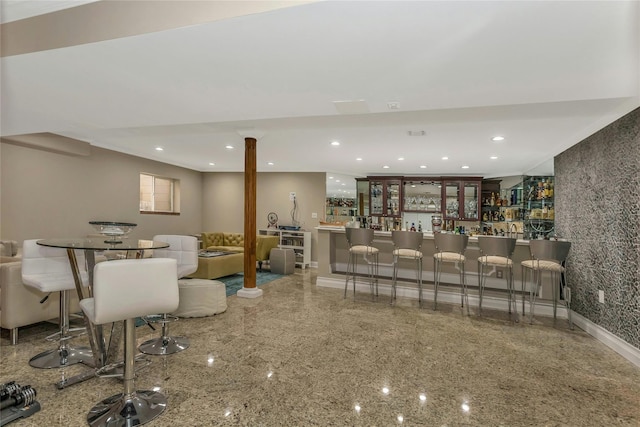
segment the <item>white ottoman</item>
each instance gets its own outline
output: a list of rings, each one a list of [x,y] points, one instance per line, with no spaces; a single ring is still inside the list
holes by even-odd
[[[272,273],[289,275],[287,274],[293,274],[295,269],[295,253],[293,249],[287,249],[273,248],[270,252],[269,262]]]
[[[216,280],[194,279],[179,279],[179,306],[172,314],[179,317],[204,317],[224,312],[227,308],[226,295],[226,289],[224,283]]]

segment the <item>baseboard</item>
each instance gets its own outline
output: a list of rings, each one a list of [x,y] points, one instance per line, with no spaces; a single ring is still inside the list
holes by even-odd
[[[572,310],[572,320],[575,325],[635,365],[640,367],[640,350],[598,325]],[[505,311],[509,310],[506,298],[486,295],[483,299],[483,308]],[[345,281],[336,278],[318,277],[316,282],[317,286],[344,290]],[[438,292],[438,301],[453,304],[460,302],[460,293],[447,290]],[[405,287],[397,285],[397,297],[418,299],[418,289],[414,287]],[[546,302],[538,302],[535,308],[536,315],[547,316],[553,316],[553,304]],[[434,295],[431,284],[423,290],[423,297],[425,301],[433,301]],[[356,292],[370,292],[369,284],[363,281],[356,281]],[[478,305],[479,300],[474,288],[470,288],[469,303],[471,307]],[[387,284],[379,284],[378,290],[380,295],[391,296],[391,286]],[[557,305],[557,317],[567,319],[567,310],[563,305]],[[349,282],[348,292],[353,292],[352,282]],[[521,301],[517,307],[521,312]]]
[[[635,365],[640,367],[640,350],[605,329],[579,314],[572,311],[572,319],[574,324],[617,353]]]

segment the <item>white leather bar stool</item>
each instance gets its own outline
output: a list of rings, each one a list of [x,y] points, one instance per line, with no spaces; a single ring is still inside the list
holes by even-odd
[[[393,256],[392,291],[392,298],[391,303],[395,302],[396,296],[397,275],[399,263],[401,259],[406,259],[415,261],[416,281],[419,291],[419,304],[422,308],[422,265],[423,255],[421,248],[424,237],[423,232],[407,231],[392,231],[392,241],[394,245]]]
[[[524,304],[525,278],[526,272],[531,272],[533,284],[530,287],[530,323],[532,323],[534,312],[536,298],[542,282],[543,273],[548,272],[551,279],[553,298],[553,309],[554,319],[556,319],[558,296],[562,296],[566,307],[570,328],[573,329],[570,306],[571,298],[571,289],[567,286],[562,286],[562,278],[565,271],[566,264],[566,260],[570,251],[571,243],[567,241],[543,240],[531,240],[529,244],[532,259],[521,262],[522,272],[523,314],[524,316]]]
[[[440,282],[443,263],[452,263],[457,265],[459,269],[460,282],[461,288],[461,306],[464,307],[466,300],[467,314],[469,314],[468,292],[466,283],[465,268],[465,251],[468,245],[469,236],[462,234],[447,234],[438,232],[434,234],[435,247],[436,251],[434,254],[434,311],[437,306],[438,289]]]
[[[74,277],[71,270],[69,258],[65,249],[41,246],[36,243],[38,239],[23,241],[22,276],[23,283],[44,293],[60,292],[59,319],[59,332],[46,338],[59,341],[59,345],[57,349],[45,351],[31,358],[29,363],[32,367],[46,369],[63,367],[79,363],[83,363],[89,366],[94,366],[93,356],[90,348],[84,347],[72,347],[69,343],[75,332],[86,331],[84,327],[72,329],[69,323],[69,310],[70,292],[76,292]],[[79,265],[85,265],[84,252],[78,250],[75,255]],[[81,278],[84,285],[88,286],[89,280],[87,272],[80,269]]]
[[[356,228],[345,228],[346,238],[349,245],[349,256],[346,275],[344,298],[346,298],[347,289],[350,278],[353,280],[353,291],[355,300],[356,281],[358,257],[362,257],[367,266],[370,288],[371,288],[372,300],[378,293],[377,287],[378,265],[378,258],[379,250],[372,246],[374,235],[374,229]]]
[[[103,400],[91,409],[87,416],[89,426],[133,426],[145,424],[158,416],[165,410],[167,403],[166,397],[159,392],[135,389],[135,371],[134,367],[136,346],[135,318],[159,312],[172,312],[178,307],[179,297],[177,274],[177,262],[173,259],[148,258],[139,260],[127,259],[98,263],[94,269],[93,298],[83,299],[80,303],[81,308],[93,324],[104,324],[124,320],[125,335],[124,346],[124,391]]]
[[[169,243],[169,247],[161,249],[154,249],[153,258],[170,258],[177,260],[177,278],[180,279],[196,271],[198,266],[198,245],[197,238],[193,236],[177,235],[155,235],[152,240]],[[160,315],[148,316],[144,319],[148,322],[161,323],[161,336],[144,342],[139,347],[140,352],[151,355],[162,355],[173,354],[188,348],[190,344],[186,337],[176,336],[169,336],[167,331],[169,323],[177,320],[177,317],[168,315],[168,313],[164,313]]]
[[[516,239],[512,238],[496,236],[478,236],[478,244],[480,249],[481,255],[478,259],[479,302],[479,310],[481,314],[484,289],[487,277],[487,273],[490,273],[497,268],[502,268],[505,272],[505,277],[507,284],[509,304],[509,313],[513,313],[517,322],[518,320],[517,304],[513,282],[513,265],[512,256],[515,249]],[[485,272],[487,267],[494,268],[491,272]]]

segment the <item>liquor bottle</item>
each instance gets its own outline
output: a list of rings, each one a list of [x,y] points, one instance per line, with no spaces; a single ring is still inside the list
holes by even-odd
[[[493,192],[491,194],[490,205],[493,206],[495,205],[495,196]]]
[[[410,229],[410,231],[414,231],[415,232],[416,230],[415,225],[413,222]]]
[[[418,229],[417,231],[421,233],[423,232],[422,227],[421,221],[419,221],[418,225]]]

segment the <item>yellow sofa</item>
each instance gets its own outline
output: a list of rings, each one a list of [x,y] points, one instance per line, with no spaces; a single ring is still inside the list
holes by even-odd
[[[201,237],[203,248],[208,251],[235,252],[244,252],[244,233],[214,232],[202,232]],[[279,241],[278,236],[256,235],[256,259],[261,269],[263,261],[269,260],[270,252],[272,248],[278,247]]]

